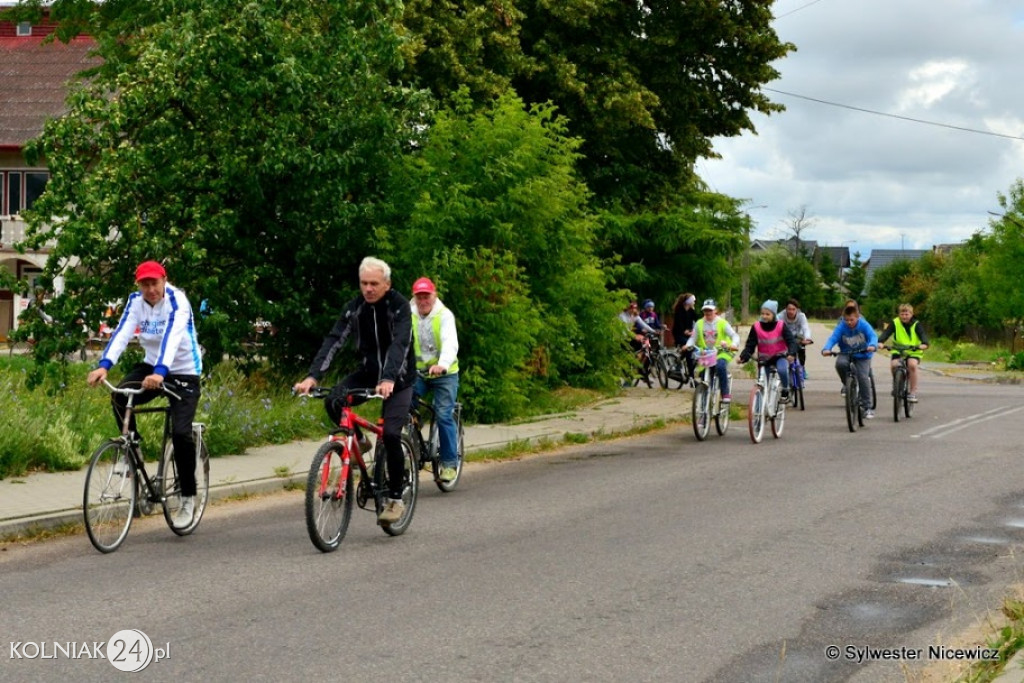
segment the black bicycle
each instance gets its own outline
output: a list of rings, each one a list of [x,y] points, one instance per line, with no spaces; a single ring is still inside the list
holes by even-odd
[[[456,456],[455,475],[447,480],[442,478],[443,465],[440,454],[440,432],[435,409],[432,404],[418,396],[414,401],[406,427],[406,433],[412,445],[421,469],[431,468],[435,484],[443,492],[452,492],[456,487],[461,477],[464,461],[464,430],[462,420],[462,404],[456,401],[452,415],[456,425]],[[423,431],[426,426],[428,436],[424,439]]]
[[[844,383],[845,405],[845,411],[847,423],[850,432],[855,432],[857,428],[864,426],[865,412],[860,400],[860,390],[853,355],[866,352],[866,347],[859,347],[844,351],[825,351],[825,355],[836,356],[849,356],[849,368]],[[873,377],[870,377],[870,385],[872,394],[870,410],[875,408],[875,393]]]
[[[918,345],[907,345],[894,344],[880,347],[891,350],[892,356],[899,362],[893,370],[893,382],[892,389],[894,422],[899,422],[901,410],[908,420],[912,415],[915,403],[910,400],[909,385],[909,372],[908,361],[911,352],[921,350]]]
[[[181,488],[171,438],[171,415],[169,406],[134,408],[135,397],[147,390],[115,386],[103,379],[104,385],[113,393],[127,396],[121,436],[105,441],[92,455],[86,474],[83,504],[84,521],[88,536],[96,549],[105,554],[116,550],[126,538],[133,518],[136,514],[149,514],[154,504],[161,503],[167,524],[176,535],[183,536],[190,534],[198,527],[208,501],[209,483],[209,454],[204,440],[205,424],[196,422],[192,424],[197,456],[196,482],[197,490],[193,515],[189,523],[181,526],[175,525],[175,518],[182,505]],[[150,477],[140,450],[140,437],[128,431],[129,419],[133,415],[148,413],[164,413],[162,450],[155,477]],[[163,394],[176,399],[181,398],[164,385]]]

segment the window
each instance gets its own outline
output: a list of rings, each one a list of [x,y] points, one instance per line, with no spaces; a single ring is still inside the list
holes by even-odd
[[[10,172],[7,175],[7,208],[6,213],[12,215],[20,213],[22,207],[21,202],[21,185],[22,173]]]
[[[35,202],[42,193],[48,180],[49,174],[45,172],[25,172],[25,208],[28,209],[32,207]]]
[[[21,22],[17,24],[16,35],[20,37],[31,36],[32,34],[32,26],[30,22]]]

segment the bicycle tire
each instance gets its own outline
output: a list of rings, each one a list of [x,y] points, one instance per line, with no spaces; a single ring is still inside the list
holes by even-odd
[[[748,429],[750,437],[753,443],[760,443],[763,437],[765,417],[764,412],[764,389],[760,384],[756,384],[751,390],[749,402],[748,415]]]
[[[389,523],[380,523],[381,528],[390,536],[397,536],[403,534],[408,528],[414,515],[418,494],[418,467],[414,450],[410,439],[403,434],[401,440],[404,464],[404,476],[402,500],[405,506],[402,516],[397,522]],[[383,439],[379,439],[376,446],[373,471],[376,495],[376,511],[378,515],[382,512],[384,500],[388,497],[389,484],[386,460],[386,450],[384,446]]]
[[[859,396],[858,383],[855,374],[854,368],[851,366],[846,379],[845,413],[848,427],[850,432],[855,432],[858,426]]]
[[[893,374],[893,387],[892,391],[893,407],[893,413],[894,421],[898,423],[900,420],[900,414],[903,409],[903,405],[905,387],[904,384],[905,379],[904,374],[901,368],[897,368]]]
[[[775,404],[775,409],[774,414],[770,419],[771,430],[774,438],[780,438],[784,429],[786,413],[786,404],[780,400],[781,387],[779,385],[773,392],[773,396]]]
[[[692,401],[691,412],[692,425],[694,430],[695,435],[698,441],[703,441],[707,438],[710,427],[709,393],[708,386],[702,382],[699,382],[695,389]]]
[[[870,407],[872,411],[877,409],[877,394],[873,372],[870,368],[869,370],[869,382],[871,393],[871,403]],[[860,423],[863,425],[863,422]]]
[[[453,412],[453,418],[456,424],[456,473],[454,478],[447,482],[441,481],[441,472],[443,468],[443,464],[439,455],[433,462],[433,472],[435,484],[443,492],[447,493],[453,491],[457,486],[462,474],[464,457],[464,435],[463,426],[461,418],[461,404],[456,403]]]
[[[155,504],[148,496],[148,492],[141,477],[135,477],[136,489],[136,500],[135,517],[142,517],[153,514]],[[153,482],[154,486],[158,486],[158,480]]]
[[[659,354],[654,361],[655,374],[659,384],[664,389],[668,389],[668,369],[667,365],[668,361],[666,357]]]
[[[716,378],[713,383],[713,390],[710,399],[711,408],[714,414],[714,419],[717,435],[724,436],[728,429],[730,418],[731,404],[722,403],[720,386]]]
[[[130,529],[136,497],[135,472],[127,452],[127,445],[117,440],[109,440],[100,445],[91,457],[86,476],[83,497],[83,510],[84,524],[90,541],[97,550],[103,553],[113,552],[123,543]]]
[[[328,441],[321,445],[315,454],[311,463],[305,490],[305,514],[307,530],[311,541],[317,549],[325,553],[332,552],[338,548],[346,533],[351,519],[354,484],[353,467],[351,463],[345,468],[345,445],[338,441]]]
[[[204,440],[200,436],[196,443],[196,484],[197,488],[194,504],[193,518],[190,524],[180,527],[175,525],[174,518],[182,506],[181,486],[176,463],[173,456],[173,442],[168,441],[158,468],[157,478],[161,481],[164,517],[169,528],[178,536],[190,535],[198,527],[208,502],[209,486],[209,454]]]
[[[909,374],[905,372],[904,387],[902,394],[904,411],[905,415],[908,419],[912,417],[915,404],[909,400],[909,396],[910,392],[909,387]]]
[[[805,410],[804,385],[802,366],[790,366],[790,389],[792,405],[801,411]]]

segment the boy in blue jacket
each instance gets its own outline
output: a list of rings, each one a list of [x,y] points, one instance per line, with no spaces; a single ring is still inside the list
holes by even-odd
[[[837,326],[823,346],[822,355],[827,355],[838,344],[840,352],[859,351],[852,355],[852,363],[857,376],[860,392],[860,399],[866,419],[874,418],[874,413],[871,409],[872,401],[869,376],[872,356],[878,344],[877,335],[872,327],[861,318],[858,308],[854,305],[847,305],[843,312],[843,320]],[[836,369],[845,386],[846,377],[850,371],[851,356],[842,355],[837,357]]]

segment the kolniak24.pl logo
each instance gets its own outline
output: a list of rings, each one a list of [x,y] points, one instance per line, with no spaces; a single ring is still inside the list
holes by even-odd
[[[128,672],[140,672],[150,664],[170,657],[170,647],[169,642],[162,647],[155,647],[149,637],[139,629],[126,629],[117,632],[106,642],[58,642],[22,641],[10,642],[10,660],[100,659],[106,659],[117,669]]]

